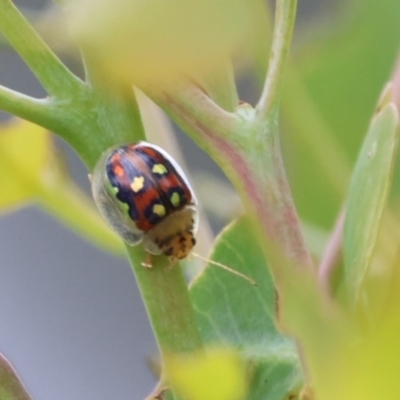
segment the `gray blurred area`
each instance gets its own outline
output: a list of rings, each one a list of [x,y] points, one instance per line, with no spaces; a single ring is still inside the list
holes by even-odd
[[[85,243],[50,217],[34,208],[28,208],[1,218],[0,226],[0,350],[12,362],[35,399],[55,399],[59,400],[82,399],[88,400],[115,399],[142,399],[154,385],[154,380],[146,365],[146,358],[156,355],[156,348],[139,293],[129,266],[126,261],[113,258]]]
[[[29,206],[0,217],[0,350],[14,365],[35,400],[139,400],[145,397],[153,387],[156,381],[148,367],[148,360],[157,356],[157,347],[132,273],[127,261],[110,256],[84,241],[54,219],[34,206]],[[0,48],[0,84],[35,97],[45,97],[45,92],[18,56],[9,49]],[[207,166],[209,172],[221,174],[210,160],[199,153],[189,139],[183,135],[178,136],[190,160],[189,167],[196,169]],[[65,143],[57,140],[58,145],[65,151],[73,175],[80,185],[88,190],[87,171],[78,158]],[[255,84],[244,80],[241,85],[241,99],[254,103],[256,94],[249,89]],[[40,9],[49,3],[44,0],[14,1],[17,6],[26,9]],[[304,0],[304,5],[311,13],[321,1],[313,0]],[[1,120],[8,117],[0,112]]]

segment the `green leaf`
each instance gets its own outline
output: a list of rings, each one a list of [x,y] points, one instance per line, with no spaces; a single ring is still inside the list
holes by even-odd
[[[352,300],[358,299],[371,262],[373,251],[376,243],[382,215],[387,201],[391,182],[393,166],[395,161],[398,127],[398,112],[393,103],[388,103],[374,118],[371,124],[363,145],[355,167],[350,186],[347,203],[344,233],[344,247],[345,277]]]
[[[211,265],[195,280],[190,291],[192,302],[198,317],[202,335],[206,343],[237,348],[246,360],[249,379],[249,391],[248,398],[252,400],[280,400],[298,390],[302,383],[303,377],[294,341],[282,335],[275,326],[276,296],[274,285],[257,238],[254,234],[250,223],[245,219],[240,219],[225,229],[217,240],[213,255],[213,259],[248,276],[256,281],[258,286],[254,287],[246,281],[235,275]]]
[[[8,361],[4,356],[0,354],[0,399],[5,400],[31,400],[30,396],[11,365]]]

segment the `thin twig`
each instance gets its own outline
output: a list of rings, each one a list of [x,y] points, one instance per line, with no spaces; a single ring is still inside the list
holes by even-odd
[[[6,112],[27,120],[52,130],[55,126],[56,121],[54,115],[50,109],[50,103],[48,99],[37,99],[23,94],[0,85],[0,109]]]
[[[280,89],[284,67],[289,51],[296,13],[297,4],[297,0],[277,0],[273,36],[268,70],[262,94],[260,99],[256,107],[257,117],[260,120],[264,120],[274,105],[278,102]]]
[[[0,29],[6,38],[26,63],[38,79],[50,96],[61,97],[64,93],[69,93],[82,83],[60,60],[50,49],[25,18],[14,5],[11,0],[0,0]]]

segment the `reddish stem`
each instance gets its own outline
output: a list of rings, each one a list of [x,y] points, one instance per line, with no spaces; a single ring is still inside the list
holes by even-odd
[[[174,116],[180,124],[187,132],[191,133],[194,140],[210,154],[236,186],[241,194],[249,212],[257,215],[261,227],[269,243],[280,256],[292,263],[307,267],[312,267],[312,261],[304,242],[302,235],[299,221],[287,180],[280,152],[279,137],[277,127],[258,122],[251,118],[251,110],[249,119],[230,114],[222,110],[203,94],[193,88],[172,96],[168,92],[163,92],[163,99],[159,96],[156,100],[162,102],[162,107]],[[206,116],[194,115],[187,107],[195,101],[198,110],[208,111]],[[251,143],[249,137],[257,137],[259,144]],[[191,102],[187,96],[192,97]]]
[[[342,210],[339,215],[336,221],[334,229],[330,238],[328,242],[318,270],[318,279],[320,286],[326,294],[330,294],[331,290],[331,283],[332,277],[336,269],[338,264],[338,260],[340,256],[342,245],[343,232],[345,220],[345,212],[346,211]]]

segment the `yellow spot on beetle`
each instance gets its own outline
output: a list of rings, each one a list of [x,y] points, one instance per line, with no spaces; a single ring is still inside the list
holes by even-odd
[[[166,212],[166,210],[164,206],[160,204],[157,204],[153,206],[153,210],[154,214],[158,215],[160,217],[164,216]]]
[[[152,169],[153,172],[160,175],[166,174],[168,171],[166,167],[162,164],[155,164]]]
[[[131,186],[131,189],[136,193],[140,191],[144,186],[144,180],[145,180],[143,176],[139,177],[135,177],[133,181],[130,186]]]
[[[174,192],[171,196],[170,198],[171,204],[175,207],[179,206],[180,202],[180,197],[178,193],[176,192]]]

